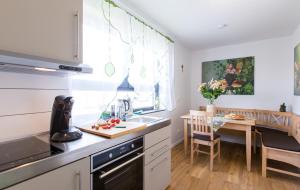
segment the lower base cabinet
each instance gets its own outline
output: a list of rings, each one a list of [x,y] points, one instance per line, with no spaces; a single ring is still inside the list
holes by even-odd
[[[144,183],[144,190],[164,190],[170,185],[171,181],[171,143],[170,139],[171,135],[170,130],[170,126],[168,126],[153,132],[145,135],[145,148]]]
[[[144,185],[145,189],[143,190],[163,190],[167,188],[171,181],[171,152],[169,151],[163,154],[149,164],[145,166],[145,178],[144,182],[146,183]]]
[[[39,176],[21,183],[11,187],[5,190],[90,190],[90,158],[88,157],[57,169]]]

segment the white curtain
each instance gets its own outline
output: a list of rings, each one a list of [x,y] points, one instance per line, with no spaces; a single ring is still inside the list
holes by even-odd
[[[159,82],[160,90],[160,102],[161,106],[169,110],[173,110],[175,106],[174,87],[174,44],[154,30],[144,24],[121,9],[113,6],[103,0],[90,0],[84,2],[84,8],[83,59],[84,63],[93,67],[94,73],[90,75],[78,75],[71,78],[71,89],[76,101],[74,105],[74,115],[94,113],[100,113],[107,110],[108,106],[117,96],[117,88],[127,75],[129,77],[128,81],[134,87],[136,99],[148,99],[154,97],[154,86]]]
[[[161,80],[161,84],[162,90],[160,93],[161,100],[162,102],[165,106],[167,110],[171,111],[175,109],[176,107],[175,89],[175,85],[174,83],[175,79],[174,72],[174,44],[172,43],[168,45],[168,52],[167,57],[165,61],[168,62],[164,65],[166,65],[166,69],[165,69],[167,73],[165,78]]]

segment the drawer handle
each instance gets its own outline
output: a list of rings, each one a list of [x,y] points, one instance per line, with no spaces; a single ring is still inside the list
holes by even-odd
[[[154,151],[156,152],[151,153],[151,155],[152,157],[156,155],[159,155],[164,152],[168,150],[169,146],[167,145],[163,146],[161,149]]]
[[[168,157],[166,157],[154,166],[151,168],[151,172],[152,171],[161,164],[165,161],[168,160]]]

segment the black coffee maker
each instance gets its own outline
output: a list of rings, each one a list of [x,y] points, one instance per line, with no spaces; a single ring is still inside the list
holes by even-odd
[[[50,126],[50,137],[51,141],[58,142],[66,142],[76,140],[81,138],[82,137],[82,133],[77,129],[69,126],[71,115],[72,108],[74,101],[72,97],[58,96],[56,96],[54,101],[52,109],[51,123]]]

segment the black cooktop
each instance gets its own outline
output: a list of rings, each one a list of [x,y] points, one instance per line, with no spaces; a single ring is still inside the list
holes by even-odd
[[[47,143],[35,137],[30,137],[22,139],[13,141],[6,143],[1,143],[0,146],[0,172],[28,163],[52,156],[63,152],[63,151],[53,146],[49,143]]]

